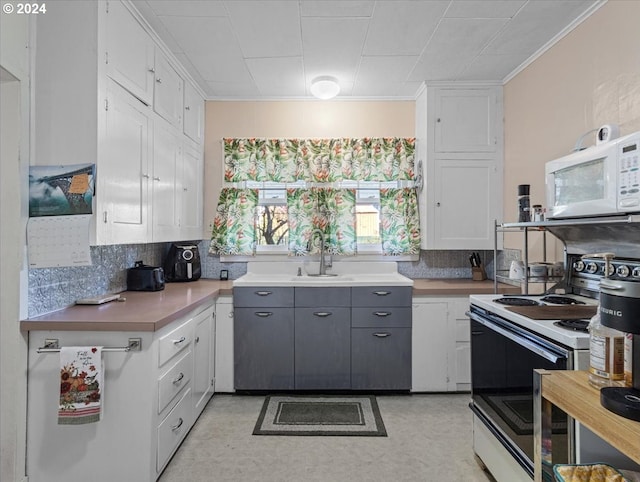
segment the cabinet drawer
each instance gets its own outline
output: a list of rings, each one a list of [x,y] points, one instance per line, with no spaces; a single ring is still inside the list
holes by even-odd
[[[159,340],[159,345],[158,349],[159,353],[159,359],[158,366],[162,366],[173,357],[190,345],[192,337],[192,332],[191,319],[178,327],[166,335],[162,336]]]
[[[178,403],[162,422],[158,425],[157,434],[158,441],[157,450],[157,472],[161,471],[174,451],[187,433],[191,425],[191,390],[189,387],[184,394]]]
[[[351,326],[355,328],[378,327],[406,327],[410,328],[412,325],[412,309],[409,307],[373,307],[369,308],[359,307],[354,307],[352,310],[352,317]]]
[[[412,287],[408,286],[375,286],[370,287],[352,287],[352,306],[358,307],[377,306],[405,306],[410,307],[412,302]]]
[[[342,287],[338,288],[334,287],[317,287],[313,288],[295,288],[295,307],[315,307],[324,306],[347,307],[351,306],[351,289]]]
[[[233,294],[234,306],[239,307],[293,307],[294,299],[294,287],[269,287],[265,288],[253,287],[238,287],[233,289]]]
[[[158,394],[159,399],[158,408],[158,413],[162,412],[169,403],[190,381],[193,369],[193,353],[190,349],[186,354],[158,379]]]

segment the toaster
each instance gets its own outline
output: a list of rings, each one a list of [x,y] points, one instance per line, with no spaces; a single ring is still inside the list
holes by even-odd
[[[134,267],[127,270],[127,289],[130,291],[159,291],[165,289],[165,282],[164,271],[162,267],[156,267],[144,265],[142,261],[136,261]]]

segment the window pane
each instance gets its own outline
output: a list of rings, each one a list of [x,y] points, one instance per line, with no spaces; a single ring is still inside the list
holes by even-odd
[[[379,204],[356,204],[356,222],[357,244],[380,244],[381,242],[379,230]]]
[[[288,231],[289,233],[287,207],[286,205],[258,205],[257,227],[256,225],[257,242],[258,246],[265,245],[288,245]]]

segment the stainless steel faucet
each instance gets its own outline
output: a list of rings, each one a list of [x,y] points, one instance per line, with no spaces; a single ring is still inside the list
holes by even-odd
[[[314,229],[311,234],[310,240],[312,243],[316,234],[320,234],[320,261],[319,272],[316,276],[336,276],[332,274],[327,274],[326,269],[327,267],[325,259],[325,235],[323,231],[319,229]],[[313,274],[309,276],[314,276]]]

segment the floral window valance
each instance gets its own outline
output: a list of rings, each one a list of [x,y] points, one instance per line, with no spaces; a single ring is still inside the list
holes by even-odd
[[[255,255],[259,198],[258,190],[249,188],[252,182],[275,182],[290,186],[285,190],[289,232],[288,249],[289,255],[304,255],[318,251],[311,234],[319,228],[325,235],[326,252],[341,255],[355,255],[357,250],[356,233],[356,190],[340,188],[341,181],[360,181],[379,182],[400,181],[397,188],[381,188],[379,200],[380,235],[383,254],[393,256],[419,253],[420,235],[416,188],[401,187],[414,179],[415,138],[261,139],[245,138],[241,139],[224,139],[224,180],[228,185],[222,189],[213,228],[210,252],[223,255]],[[295,189],[289,183],[299,183]]]
[[[254,181],[267,181],[287,183],[299,181],[316,182],[336,182],[345,180],[362,181],[401,181],[414,179],[414,160],[415,138],[369,138],[299,139],[258,139],[254,138],[234,139],[223,139],[224,145],[224,181],[229,182]]]

